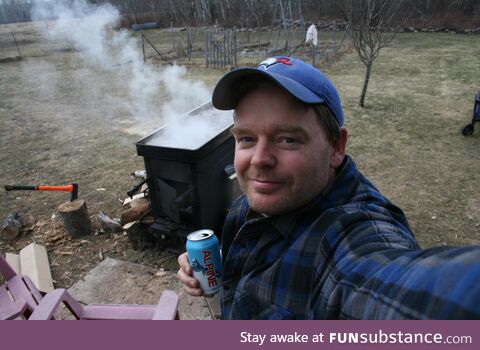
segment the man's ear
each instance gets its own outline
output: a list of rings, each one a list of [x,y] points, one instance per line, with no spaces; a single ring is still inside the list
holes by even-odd
[[[344,126],[340,127],[340,136],[338,140],[332,145],[332,151],[333,151],[330,158],[330,166],[335,169],[339,167],[342,163],[345,156],[346,146],[348,139],[348,130]]]

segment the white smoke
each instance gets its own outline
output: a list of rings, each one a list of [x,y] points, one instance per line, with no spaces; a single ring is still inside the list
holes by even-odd
[[[144,62],[139,40],[131,35],[127,30],[117,29],[121,17],[119,12],[113,5],[107,4],[96,5],[88,3],[84,0],[56,1],[54,5],[49,2],[38,2],[34,7],[31,19],[36,20],[55,19],[48,26],[49,39],[55,42],[68,42],[75,48],[83,63],[81,74],[75,74],[76,81],[84,80],[84,87],[90,91],[96,91],[95,80],[96,71],[108,72],[110,79],[125,90],[125,97],[121,99],[122,109],[128,111],[131,117],[143,122],[150,121],[146,125],[159,127],[159,123],[167,123],[204,102],[210,98],[210,92],[202,82],[191,81],[184,78],[185,68],[174,65],[166,68],[159,68]],[[119,96],[107,96],[104,101],[111,101],[120,102]],[[141,128],[136,132],[141,135],[147,131]],[[162,94],[167,94],[167,100],[161,98]],[[108,94],[104,89],[101,93]]]
[[[188,150],[196,150],[200,148],[210,140],[231,126],[233,120],[231,111],[222,111],[211,108],[201,108],[203,111],[193,111],[193,113],[182,117],[172,121],[158,133],[154,134],[152,138],[148,140],[148,144],[150,145]]]
[[[165,69],[162,73],[161,78],[164,83],[165,88],[169,101],[162,106],[162,113],[169,120],[176,115],[178,111],[184,108],[186,101],[194,101],[194,107],[198,106],[201,102],[204,102],[210,98],[210,92],[207,90],[202,82],[195,82],[184,79],[183,77],[186,71],[185,67],[177,66],[172,66]]]
[[[124,47],[124,55],[133,48],[132,42],[128,42],[127,37],[122,40],[110,40],[109,34],[124,36],[122,32],[112,32],[113,27],[117,24],[120,19],[120,14],[116,8],[109,4],[105,4],[96,6],[88,3],[84,0],[76,0],[72,2],[62,1],[55,2],[55,5],[43,2],[36,2],[32,11],[32,20],[40,20],[54,18],[53,26],[49,26],[49,38],[53,41],[70,41],[76,49],[82,52],[82,58],[90,62],[95,65],[99,65],[106,69],[111,68],[118,63],[120,56],[114,54],[115,47],[120,42],[128,44]]]

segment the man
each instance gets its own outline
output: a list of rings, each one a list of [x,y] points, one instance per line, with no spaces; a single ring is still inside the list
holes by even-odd
[[[223,261],[221,306],[223,319],[371,319],[480,318],[480,247],[420,249],[401,210],[390,202],[358,171],[354,162],[345,152],[348,137],[339,96],[333,84],[319,71],[304,62],[289,57],[274,57],[263,62],[256,68],[243,68],[228,73],[217,84],[212,99],[215,107],[223,110],[234,109],[235,167],[239,183],[244,194],[234,202],[225,222],[222,240]],[[180,267],[177,275],[189,295],[203,295],[192,275],[187,258],[184,253],[178,258]]]

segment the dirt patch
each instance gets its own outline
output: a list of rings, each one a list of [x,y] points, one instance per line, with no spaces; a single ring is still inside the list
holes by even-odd
[[[172,247],[168,250],[134,250],[125,233],[111,234],[103,233],[97,219],[100,209],[112,218],[119,217],[121,212],[121,201],[127,197],[127,191],[139,181],[129,175],[136,170],[144,169],[143,158],[136,155],[135,141],[164,124],[159,111],[157,117],[148,118],[132,113],[132,98],[126,88],[125,75],[101,69],[86,62],[81,52],[68,49],[70,44],[50,43],[42,39],[33,44],[21,46],[21,51],[24,56],[22,61],[2,63],[0,68],[0,135],[3,148],[0,155],[2,186],[9,184],[38,185],[63,185],[75,182],[79,184],[79,198],[86,201],[93,226],[92,235],[73,240],[63,230],[56,213],[58,206],[70,198],[70,194],[65,192],[20,191],[12,192],[0,191],[0,220],[5,219],[10,212],[19,212],[33,217],[34,227],[23,233],[14,241],[0,241],[0,252],[17,252],[32,241],[47,246],[55,287],[69,287],[102,260],[109,257],[145,264],[153,268],[177,271],[176,257],[183,247]],[[195,74],[197,80],[204,79],[211,84],[222,74],[218,70],[213,77],[208,70],[200,74],[193,69],[186,74],[186,80]],[[166,100],[165,91],[160,91],[156,97],[158,107]],[[34,32],[22,23],[16,33],[25,28],[25,37]],[[158,71],[165,68],[157,66]],[[185,109],[191,108],[186,104]]]

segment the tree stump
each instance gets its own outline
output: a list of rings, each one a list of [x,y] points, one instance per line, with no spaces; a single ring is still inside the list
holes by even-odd
[[[62,203],[58,208],[58,211],[63,223],[63,225],[67,233],[74,238],[91,234],[92,226],[85,201],[77,199],[77,200]]]

